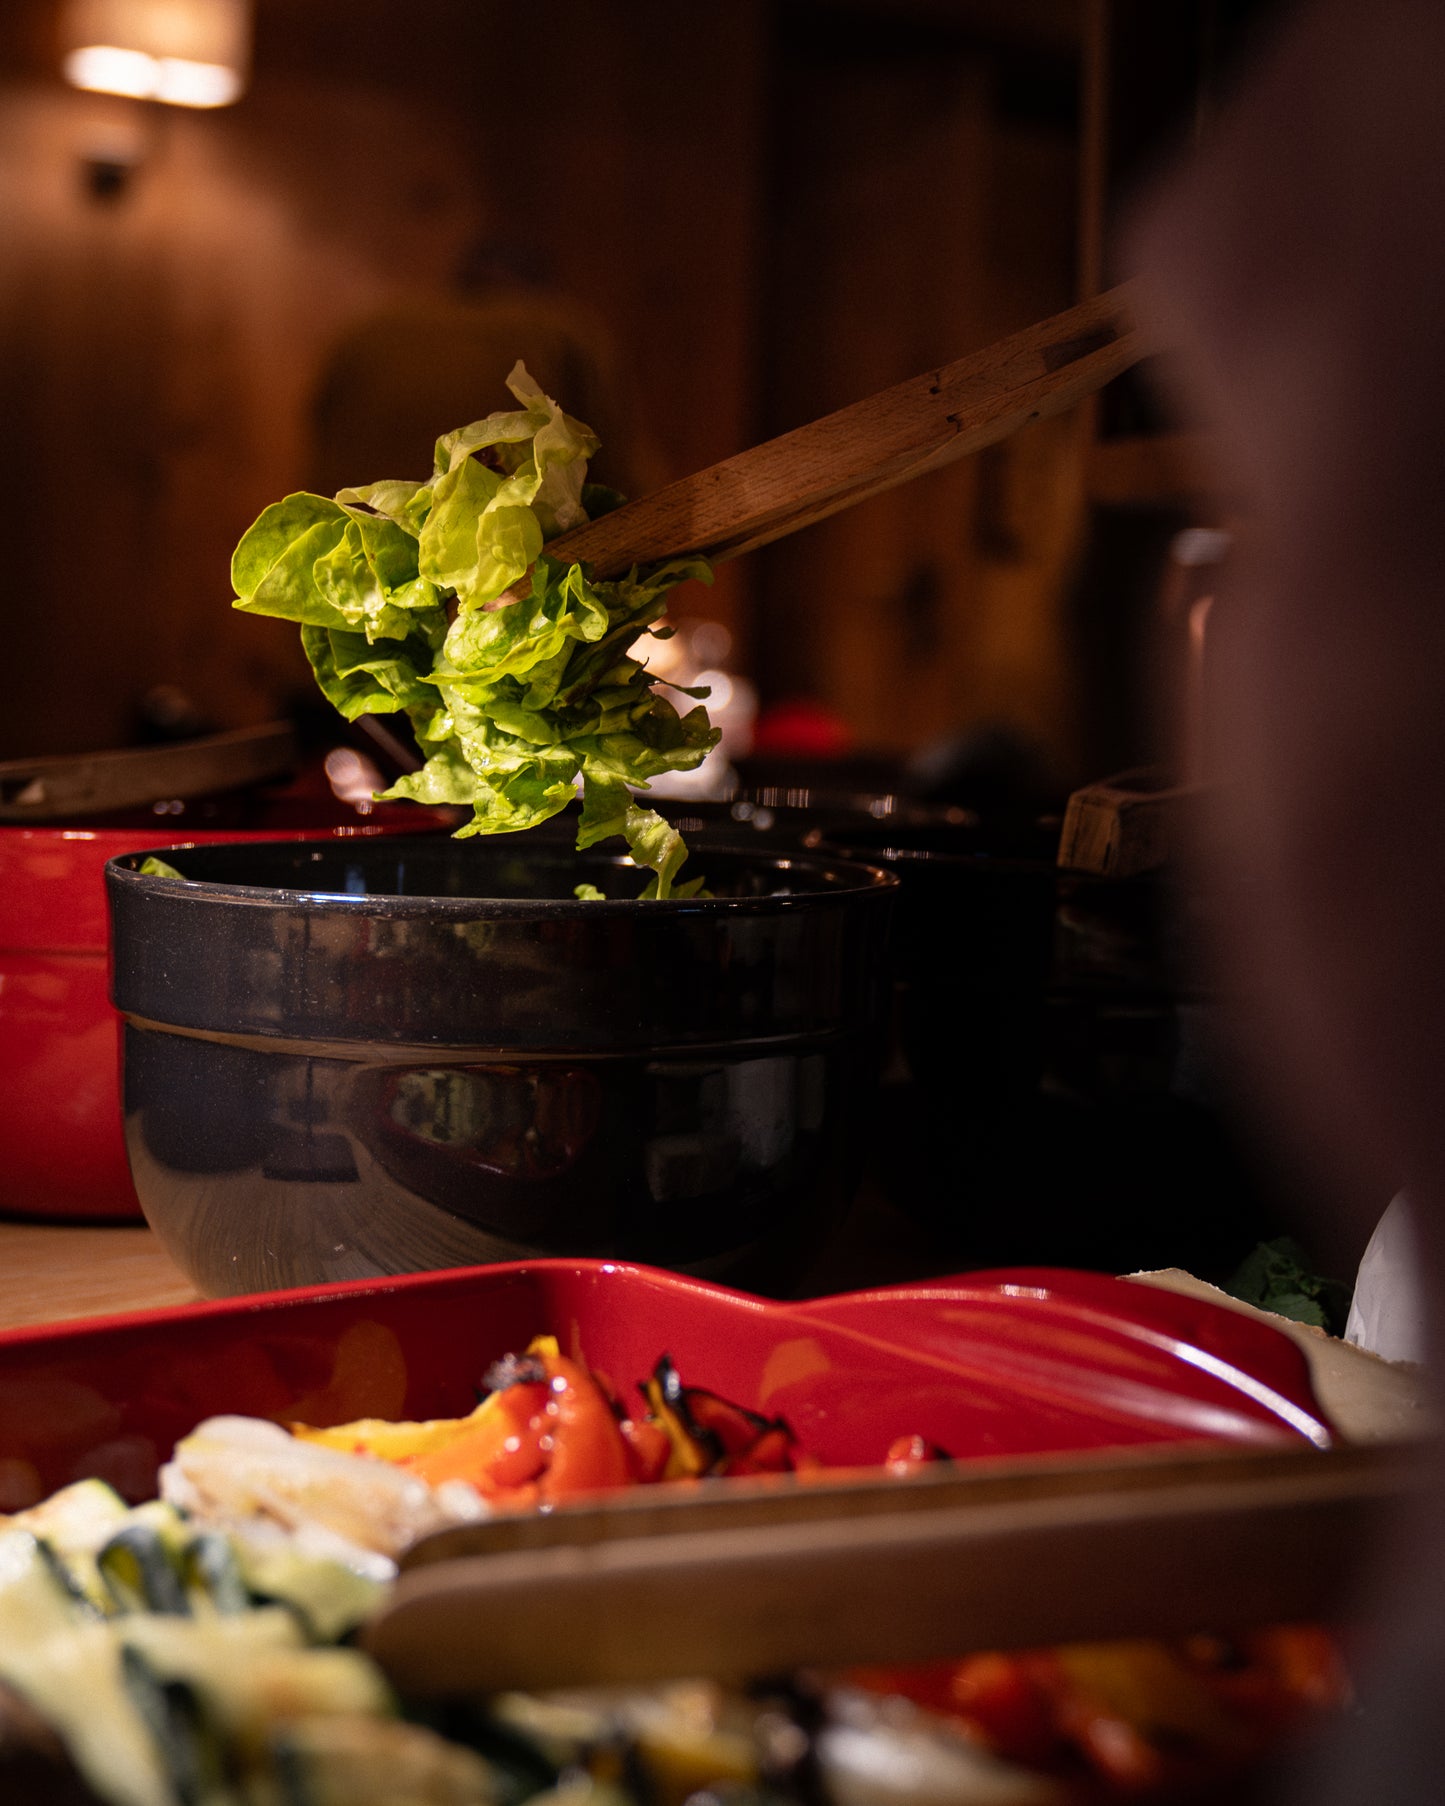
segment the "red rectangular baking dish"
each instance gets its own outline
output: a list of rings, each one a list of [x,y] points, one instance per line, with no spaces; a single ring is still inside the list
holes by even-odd
[[[423,1418],[470,1411],[491,1362],[545,1332],[607,1376],[626,1403],[665,1352],[687,1381],[789,1422],[803,1447],[829,1466],[877,1464],[898,1436],[918,1433],[957,1459],[1214,1439],[1238,1444],[1331,1443],[1334,1433],[1314,1398],[1304,1352],[1270,1325],[1205,1301],[1090,1273],[1043,1269],[980,1273],[794,1303],[777,1303],[663,1271],[602,1261],[550,1260],[344,1283],[0,1334],[0,1510],[17,1509],[82,1476],[102,1476],[133,1500],[152,1494],[157,1466],[202,1418],[226,1412],[327,1424],[364,1416]]]

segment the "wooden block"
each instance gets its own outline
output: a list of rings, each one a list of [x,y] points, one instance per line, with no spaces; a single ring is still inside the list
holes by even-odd
[[[1167,774],[1151,767],[1122,773],[1076,791],[1069,799],[1059,846],[1058,865],[1068,869],[1121,879],[1157,869],[1167,864],[1180,847],[1183,828],[1199,794],[1195,788],[1174,785]]]

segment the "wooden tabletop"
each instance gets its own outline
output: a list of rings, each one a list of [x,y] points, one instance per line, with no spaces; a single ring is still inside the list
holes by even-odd
[[[143,1225],[79,1226],[0,1222],[0,1329],[194,1302],[200,1294],[172,1261],[152,1231]]]

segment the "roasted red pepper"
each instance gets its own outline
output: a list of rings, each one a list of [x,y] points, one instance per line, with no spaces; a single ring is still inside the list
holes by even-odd
[[[665,1478],[695,1478],[713,1472],[726,1457],[725,1447],[715,1433],[696,1424],[691,1418],[680,1379],[670,1357],[663,1355],[651,1375],[640,1387],[649,1406],[653,1420],[664,1430],[672,1448],[664,1474]]]
[[[627,1450],[631,1475],[636,1482],[643,1484],[655,1483],[663,1479],[672,1450],[672,1443],[662,1426],[648,1419],[623,1419],[619,1425]]]
[[[584,1367],[560,1355],[546,1354],[541,1357],[548,1376],[549,1394],[543,1413],[547,1426],[542,1445],[550,1438],[550,1457],[540,1483],[543,1498],[550,1501],[586,1493],[604,1491],[627,1485],[631,1478],[626,1442],[605,1393]]]
[[[697,1431],[712,1434],[721,1445],[726,1459],[737,1457],[752,1449],[761,1436],[775,1427],[769,1420],[732,1403],[705,1389],[685,1386],[680,1394],[688,1419]]]
[[[667,1434],[672,1448],[664,1478],[790,1472],[794,1467],[794,1442],[791,1432],[781,1420],[771,1420],[734,1404],[705,1389],[684,1386],[669,1356],[663,1356],[642,1388],[655,1420]]]
[[[542,1415],[548,1396],[546,1381],[514,1384],[492,1394],[474,1420],[456,1438],[428,1452],[403,1459],[401,1463],[433,1486],[456,1479],[467,1481],[486,1497],[493,1500],[536,1479],[548,1463],[543,1441],[546,1427]]]
[[[930,1464],[949,1461],[947,1453],[917,1434],[899,1437],[889,1446],[885,1458],[885,1469],[891,1474],[902,1476]]]
[[[747,1450],[727,1460],[718,1471],[733,1476],[791,1472],[793,1468],[793,1440],[791,1432],[784,1423],[776,1422],[765,1430]]]

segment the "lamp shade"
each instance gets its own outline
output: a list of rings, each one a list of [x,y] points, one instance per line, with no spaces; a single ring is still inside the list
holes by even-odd
[[[81,88],[195,107],[215,107],[232,103],[243,92],[249,67],[251,24],[250,0],[70,0],[63,13],[63,67],[67,80]]]

